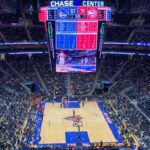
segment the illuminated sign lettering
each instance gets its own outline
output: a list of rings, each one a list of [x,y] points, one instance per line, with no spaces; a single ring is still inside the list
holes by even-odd
[[[57,6],[74,6],[74,2],[72,1],[50,1],[50,6],[54,7]]]
[[[104,2],[102,1],[83,1],[82,4],[84,6],[104,6]]]
[[[50,5],[51,7],[62,6],[74,6],[74,1],[70,0],[72,1],[66,0],[64,1],[62,0],[58,1],[50,1]],[[96,1],[98,0],[94,1],[88,1],[84,0],[81,2],[81,6],[104,6],[104,1]]]

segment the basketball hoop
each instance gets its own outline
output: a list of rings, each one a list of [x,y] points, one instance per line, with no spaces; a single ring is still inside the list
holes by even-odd
[[[76,121],[80,121],[81,120],[81,116],[80,115],[76,115],[75,118]]]
[[[73,127],[77,127],[78,128],[78,132],[77,139],[78,137],[77,147],[80,148],[78,147],[82,146],[81,140],[80,129],[82,126],[83,128],[83,123],[82,119],[80,115],[76,115],[73,121]]]

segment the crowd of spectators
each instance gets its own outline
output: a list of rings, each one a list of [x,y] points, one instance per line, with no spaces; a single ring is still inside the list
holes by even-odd
[[[95,77],[95,73],[90,73],[88,74],[81,74],[83,75],[77,74],[73,74],[69,75],[71,76],[71,81],[73,88],[72,86],[72,90],[74,90],[74,94],[79,96],[83,96],[88,94],[92,88]]]
[[[7,41],[12,42],[19,42],[28,41],[27,33],[24,27],[19,27],[15,26],[17,27],[10,27],[12,28],[8,27],[3,27],[0,29],[3,34],[5,37]]]
[[[144,25],[150,25],[150,14],[144,14],[141,16],[145,18]]]
[[[10,58],[6,61],[0,61],[0,149],[5,150],[6,148],[11,149],[19,149],[20,144],[25,147],[29,144],[34,144],[34,131],[36,127],[36,115],[39,110],[39,106],[32,106],[32,100],[35,95],[26,90],[24,86],[21,83],[32,81],[38,84],[41,88],[40,94],[45,98],[54,99],[61,99],[68,91],[68,79],[70,83],[70,92],[80,98],[84,95],[88,95],[92,89],[94,80],[96,75],[94,74],[72,74],[69,76],[65,74],[58,74],[50,72],[50,65],[46,56],[42,56],[31,59],[27,57],[16,57]],[[104,95],[105,98],[103,102],[106,110],[119,128],[120,133],[126,136],[131,143],[133,143],[129,136],[128,130],[134,134],[140,143],[141,146],[147,150],[150,146],[150,121],[139,111],[141,111],[148,117],[150,117],[150,89],[149,85],[150,75],[150,61],[145,59],[135,59],[129,60],[128,58],[106,57],[101,68],[98,82],[101,80],[111,81],[113,86],[111,87],[108,95]],[[8,42],[31,41],[46,41],[44,26],[44,24],[38,22],[37,12],[32,14],[25,14],[25,21],[21,15],[11,14],[6,14],[0,15],[0,42],[8,41]],[[128,26],[132,19],[138,18],[138,15],[132,15],[122,14],[124,15],[115,14],[112,26],[111,25],[106,28],[106,32],[105,41],[114,41],[125,42],[134,28]],[[131,41],[138,42],[149,42],[150,36],[148,33],[136,32],[132,35]],[[24,132],[22,141],[19,140],[22,130],[24,122],[28,116],[28,122]],[[148,14],[142,16],[145,18],[144,25],[150,25],[150,18]],[[96,148],[108,150],[110,147],[101,148],[101,145],[92,145],[89,149]],[[122,67],[125,62],[129,62],[117,76],[114,76]],[[109,105],[110,101],[116,110],[116,112],[113,111],[112,106]],[[120,124],[120,120],[125,123],[126,126]],[[118,149],[111,146],[112,150]],[[90,100],[94,98],[94,96],[90,96]],[[134,101],[136,101],[136,106],[134,105]],[[51,149],[55,149],[55,147],[50,147]],[[72,149],[72,147],[67,147],[68,149]],[[29,112],[28,111],[31,105],[31,108]],[[30,143],[27,141],[33,141]]]
[[[125,122],[126,127],[131,133],[135,134],[142,147],[147,148],[150,146],[149,143],[150,142],[149,140],[150,130],[149,132],[150,125],[149,121],[140,113],[134,105],[129,102],[127,98],[122,98],[122,97],[117,100],[116,99],[111,101],[122,121]]]
[[[24,18],[20,15],[12,14],[5,14],[0,16],[0,30],[4,37],[5,37],[6,41],[2,38],[0,37],[0,41],[3,42],[5,41],[11,42],[15,42],[34,41],[46,41],[45,31],[44,28],[44,24],[39,22],[38,19],[37,14],[33,13],[35,14],[29,15],[30,14],[25,14],[26,19],[22,19]]]
[[[30,59],[27,57],[19,57],[15,57],[7,59],[7,61],[0,61],[0,79],[1,86],[0,91],[1,95],[0,98],[1,102],[0,107],[1,124],[0,127],[1,133],[0,140],[1,144],[1,148],[5,149],[7,145],[10,148],[15,148],[17,149],[20,144],[26,146],[28,139],[33,139],[31,140],[34,144],[34,131],[36,126],[35,122],[36,115],[39,110],[38,107],[31,107],[30,113],[28,113],[28,109],[32,103],[32,99],[33,95],[26,90],[24,88],[20,83],[29,81],[33,81],[39,84],[41,88],[41,93],[43,97],[51,99],[59,99],[63,97],[67,93],[68,89],[68,77],[72,90],[74,89],[79,99],[81,95],[85,95],[89,93],[93,86],[93,84],[96,74],[72,74],[68,75],[64,74],[58,74],[50,72],[50,67],[47,59],[45,59],[45,56],[35,57]],[[149,140],[150,132],[150,124],[146,117],[142,114],[132,102],[136,101],[141,111],[143,111],[149,118],[149,102],[150,90],[148,85],[149,81],[150,71],[149,63],[149,59],[130,59],[126,57],[121,58],[112,56],[113,57],[109,57],[103,58],[100,70],[99,79],[98,81],[103,80],[111,81],[113,86],[108,93],[108,96],[104,94],[105,98],[103,102],[106,110],[114,121],[119,127],[120,133],[125,134],[128,138],[129,133],[125,131],[124,126],[120,124],[116,116],[118,115],[119,120],[123,121],[126,125],[126,128],[135,135],[140,143],[142,147],[148,147],[150,142]],[[20,143],[19,139],[24,121],[28,115],[28,123],[25,130],[22,142]],[[110,101],[116,110],[117,114],[113,110],[109,103]],[[48,90],[48,94],[43,84],[43,82]],[[121,69],[120,73],[116,73]],[[95,97],[91,97],[90,101]],[[129,141],[133,141],[129,137]],[[122,66],[126,63],[126,64],[123,68]]]
[[[50,64],[47,58],[46,60],[44,55],[43,57],[39,57],[38,59],[38,57],[33,60],[40,75],[48,90],[48,91],[52,97],[56,99],[62,97],[67,91],[66,87],[67,83],[67,78],[66,74],[55,74],[55,73],[50,71]]]
[[[117,42],[115,41],[120,42],[125,42],[129,36],[133,28],[131,27],[123,27],[119,26],[115,27],[117,26],[113,27],[114,26],[110,27],[112,26],[109,27],[108,25],[108,28],[106,30],[105,40],[108,41],[112,41]]]
[[[60,97],[66,93],[65,84],[65,80],[63,75],[59,75],[51,74],[49,70],[49,65],[45,58],[38,59],[40,58],[34,59],[39,62],[38,63],[31,60],[27,57],[22,57],[20,58],[16,56],[12,58],[10,58],[6,61],[0,61],[0,79],[1,77],[0,84],[1,84],[0,91],[0,101],[1,99],[0,107],[1,109],[0,114],[1,118],[0,123],[1,121],[0,128],[1,132],[0,141],[1,149],[6,149],[7,146],[10,149],[19,149],[18,145],[22,144],[19,140],[20,135],[22,131],[23,124],[25,120],[25,119],[28,115],[28,110],[32,103],[33,95],[33,94],[28,91],[23,85],[23,83],[27,83],[33,81],[41,86],[41,93],[43,97],[49,97],[51,94],[51,99],[54,98]],[[37,110],[33,106],[29,114],[31,114],[29,118],[28,125],[26,128],[28,132],[30,132],[32,136],[33,135],[35,124],[36,119],[34,118],[36,114]],[[37,69],[42,79],[46,84],[48,91],[49,89],[50,95],[46,94],[46,89],[44,88],[36,70]]]
[[[19,23],[19,18],[22,16],[17,16],[16,14],[6,13],[0,16],[0,20],[1,24],[7,25],[10,24],[15,23]]]
[[[138,103],[138,107],[150,118],[150,101],[149,100],[147,101],[142,101]]]
[[[107,111],[112,118],[113,118],[114,122],[118,122],[118,118],[116,118],[116,114],[118,116],[121,121],[125,123],[127,129],[134,134],[135,134],[138,140],[143,148],[147,149],[150,147],[149,143],[150,143],[149,139],[150,137],[150,123],[148,119],[149,115],[149,102],[150,94],[149,83],[150,69],[149,64],[149,60],[143,59],[145,60],[130,59],[132,60],[128,60],[128,62],[121,72],[113,81],[113,89],[112,86],[109,92],[109,96],[111,97],[105,97],[104,102]],[[135,104],[148,116],[146,118],[137,108]],[[112,104],[116,110],[116,112],[111,111],[112,109],[110,105],[107,105],[111,102]],[[120,128],[124,128],[123,124]]]
[[[59,146],[61,147],[57,146],[54,146],[52,145],[46,148],[30,148],[30,150],[82,150],[83,148],[87,150],[118,150],[120,149],[116,146],[114,146],[110,144],[106,146],[100,146],[100,144],[94,145],[94,144],[90,146],[80,146],[80,147],[73,145],[69,145]],[[127,149],[130,150],[132,149]]]
[[[42,41],[46,41],[46,35],[45,31],[44,26],[40,26],[36,27],[32,26],[34,27],[29,28],[29,31],[33,41],[37,41],[35,42]]]
[[[149,38],[150,40],[150,36],[149,32],[138,32],[138,31],[134,33],[132,37],[131,41],[138,42],[150,42]]]
[[[127,14],[123,13],[119,14],[120,13],[115,13],[113,16],[113,23],[117,25],[126,25],[126,26],[130,24],[131,20],[134,19],[138,18],[138,14]]]
[[[0,16],[0,28],[1,32],[4,36],[6,40],[7,41],[11,42],[20,41],[46,41],[45,31],[44,28],[44,24],[39,22],[38,19],[37,13],[35,14],[34,12],[33,14],[25,13],[25,17],[24,19],[21,15],[9,14],[5,14]],[[136,28],[129,25],[132,19],[137,19],[139,15],[135,14],[121,14],[115,13],[113,16],[113,20],[112,24],[107,26],[105,38],[105,41],[114,41],[123,42],[127,41],[128,38],[132,30]],[[149,42],[149,38],[150,39],[148,34],[145,30],[145,32],[137,32],[132,36],[131,41],[138,42]],[[149,16],[148,14],[146,15],[142,15],[143,18],[145,18],[144,25],[148,25],[150,23],[149,20]],[[0,41],[4,41],[4,39],[0,37]]]
[[[31,40],[29,40],[29,38],[27,34],[26,28],[23,26],[15,26],[11,27],[7,26],[8,27],[0,27],[0,29],[6,40],[10,42],[20,42],[33,41],[37,42],[39,41],[43,41],[45,42],[46,40],[45,31],[43,27],[44,26],[38,27],[33,27],[28,29],[29,31],[29,35],[30,33]],[[5,40],[1,39],[2,42]]]
[[[7,26],[0,26],[0,29],[4,37],[3,39],[0,35],[0,42],[4,42],[4,38],[7,40],[5,41],[14,42],[24,42],[29,41],[42,42],[40,41],[45,42],[46,40],[46,35],[45,30],[43,25],[39,25],[41,26],[34,26],[30,27],[26,30],[27,29],[23,26],[11,26],[13,27]],[[125,27],[119,26],[116,27],[112,26],[108,26],[106,29],[105,41],[120,42],[126,42],[130,34],[133,29],[132,27]],[[149,42],[150,37],[149,36],[149,30],[147,33],[145,29],[145,31],[141,32],[136,31],[133,35],[130,40],[132,42]],[[29,35],[27,34],[27,30],[29,31]],[[31,38],[28,37],[30,36]]]
[[[9,149],[14,148],[14,149],[18,147],[18,143],[19,135],[21,134],[22,124],[23,126],[24,119],[27,115],[27,110],[30,105],[30,96],[24,91],[23,87],[20,86],[20,79],[18,78],[17,77],[14,72],[12,72],[5,62],[0,62],[1,77],[0,80],[0,103],[0,119],[0,149],[6,149],[6,145]]]
[[[35,137],[34,135],[36,127],[36,116],[39,110],[38,107],[40,106],[36,105],[32,105],[31,110],[30,108],[29,113],[26,127],[25,127],[22,140],[20,143],[21,147],[28,147],[30,145],[34,144]]]
[[[26,13],[25,15],[27,20],[29,20],[29,22],[32,22],[32,25],[40,25],[44,24],[38,21],[38,16],[37,12],[33,12],[32,14]]]

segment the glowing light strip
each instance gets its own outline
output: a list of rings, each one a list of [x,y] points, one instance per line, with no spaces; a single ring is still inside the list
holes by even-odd
[[[145,56],[150,57],[150,53],[146,54],[148,53],[141,53],[129,52],[125,52],[117,51],[119,52],[109,51],[104,51],[102,52],[103,56],[105,54],[114,55],[112,54],[119,55],[131,55],[129,56],[133,55],[134,57],[134,55],[141,56]],[[8,55],[6,54],[11,55],[21,55],[36,54],[48,54],[48,53],[46,50],[45,52],[41,51],[35,52],[36,51],[31,51],[27,52],[23,51],[21,52],[14,52],[4,53],[0,53],[0,55]]]
[[[122,45],[126,46],[124,45],[136,46],[149,47],[150,46],[150,42],[133,42],[135,43],[131,42],[103,42],[104,45]],[[49,43],[47,42],[2,42],[1,41],[0,46],[4,46],[17,45],[45,45]]]

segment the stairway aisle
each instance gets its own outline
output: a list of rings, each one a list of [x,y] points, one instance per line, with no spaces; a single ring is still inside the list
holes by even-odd
[[[38,78],[41,83],[42,86],[45,90],[48,96],[50,97],[51,95],[48,89],[43,80],[43,79],[40,74],[35,64],[34,66],[33,66]]]
[[[69,73],[66,75],[67,81],[67,96],[69,100],[71,96],[72,95],[70,90],[70,86],[71,82],[70,74]]]

